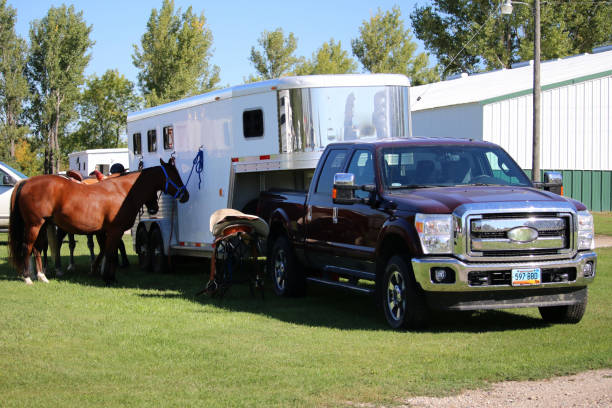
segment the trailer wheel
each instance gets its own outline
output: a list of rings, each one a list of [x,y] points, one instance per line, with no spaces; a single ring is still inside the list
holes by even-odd
[[[403,257],[396,255],[391,257],[387,263],[382,281],[382,286],[378,292],[384,315],[388,323],[395,330],[416,329],[424,327],[427,321],[427,308],[424,297],[418,290],[412,274],[408,265],[405,261]]]
[[[137,229],[136,236],[136,241],[135,248],[138,258],[139,268],[144,271],[148,271],[151,266],[151,254],[149,248],[149,238],[144,224],[140,224]]]
[[[164,253],[164,247],[162,235],[160,229],[156,227],[151,230],[150,236],[149,245],[151,257],[151,271],[154,273],[164,273],[168,270],[167,266],[168,266],[166,255]]]
[[[588,298],[586,297],[579,303],[572,305],[559,306],[541,307],[538,308],[541,316],[543,320],[549,323],[574,324],[580,322],[586,310]]]
[[[285,236],[280,236],[275,240],[268,260],[269,264],[268,266],[271,273],[274,285],[274,290],[277,295],[282,296],[297,296],[305,293],[305,282],[303,273],[297,264],[294,253],[288,240]]]

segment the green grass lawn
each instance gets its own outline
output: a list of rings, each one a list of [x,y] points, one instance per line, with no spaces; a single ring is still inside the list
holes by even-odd
[[[542,322],[536,309],[436,314],[428,331],[400,333],[389,330],[366,297],[318,288],[302,299],[278,299],[269,290],[264,300],[251,297],[247,288],[235,285],[223,300],[193,296],[205,284],[205,265],[178,266],[176,274],[154,275],[139,272],[135,266],[118,272],[118,286],[105,288],[98,278],[87,276],[88,262],[84,240],[80,240],[77,271],[51,283],[26,286],[6,262],[6,245],[0,249],[0,407],[44,406],[201,406],[345,406],[354,401],[392,404],[398,398],[414,395],[447,395],[468,388],[484,387],[496,381],[535,379],[612,366],[612,248],[599,250],[598,278],[590,288],[588,311],[579,325],[549,325]]]
[[[612,212],[593,212],[595,232],[597,234],[612,235]]]

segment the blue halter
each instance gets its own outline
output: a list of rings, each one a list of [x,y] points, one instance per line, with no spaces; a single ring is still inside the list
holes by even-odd
[[[162,165],[161,167],[166,179],[165,183],[164,192],[165,194],[170,195],[168,192],[168,186],[171,185],[177,190],[173,197],[175,199],[180,195],[182,191],[186,189],[186,186],[184,185],[181,187],[178,186],[170,179],[164,166]]]

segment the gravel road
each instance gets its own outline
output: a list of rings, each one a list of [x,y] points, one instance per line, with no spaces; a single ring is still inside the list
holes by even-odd
[[[497,408],[501,407],[528,408],[605,407],[612,407],[612,368],[585,372],[573,376],[557,377],[540,381],[510,381],[493,384],[487,390],[469,390],[459,395],[441,398],[429,397],[418,397],[408,398],[400,401],[402,407],[409,408],[471,408],[482,407]]]

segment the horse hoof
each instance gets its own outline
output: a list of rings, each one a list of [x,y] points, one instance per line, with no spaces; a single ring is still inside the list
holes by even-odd
[[[28,278],[24,278],[24,281],[26,285],[33,285],[33,282],[30,277],[26,277]]]
[[[60,269],[56,269],[55,272],[56,277],[60,277],[64,275],[64,272]]]
[[[66,270],[68,272],[72,272],[75,268],[74,264],[69,264]]]
[[[37,276],[38,280],[43,282],[45,283],[49,283],[49,282],[44,273],[38,273]]]

